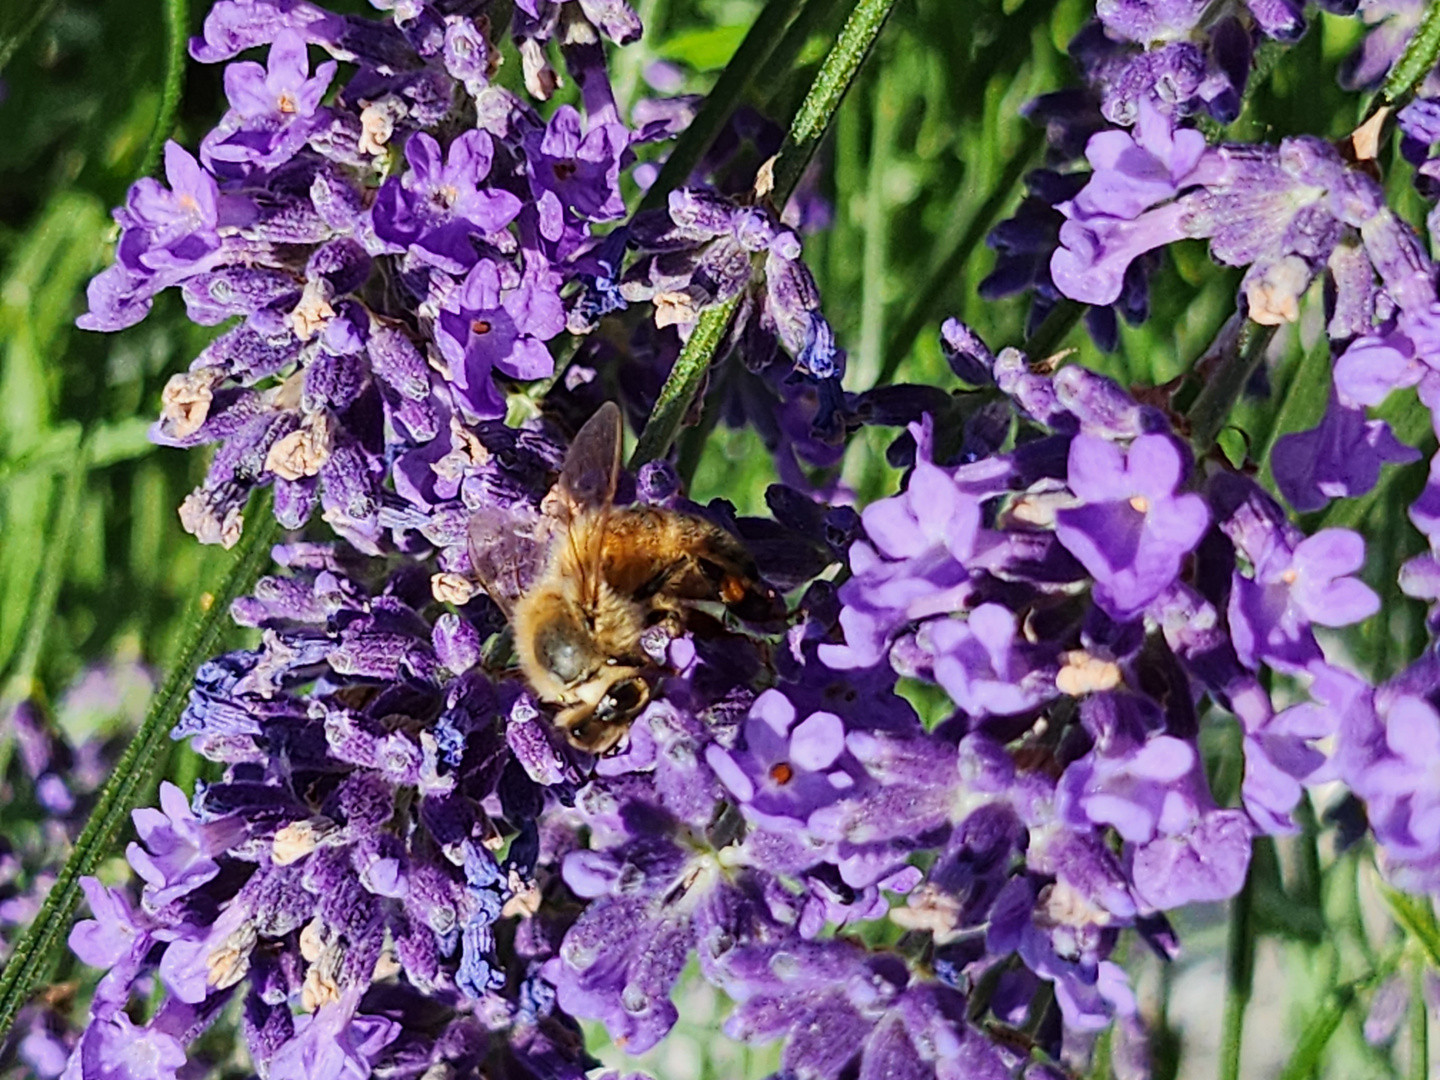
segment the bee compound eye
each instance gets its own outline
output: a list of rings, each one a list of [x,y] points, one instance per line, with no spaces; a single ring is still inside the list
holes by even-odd
[[[586,673],[586,652],[564,626],[553,625],[541,631],[536,637],[536,650],[541,664],[564,684],[573,684]]]

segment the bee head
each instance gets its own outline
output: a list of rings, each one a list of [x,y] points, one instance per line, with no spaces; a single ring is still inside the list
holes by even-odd
[[[623,674],[602,688],[602,678],[598,677],[582,688],[593,701],[586,701],[563,711],[556,719],[556,723],[565,733],[572,745],[595,754],[604,754],[613,750],[628,729],[630,723],[650,700],[650,685],[630,668],[629,673]]]

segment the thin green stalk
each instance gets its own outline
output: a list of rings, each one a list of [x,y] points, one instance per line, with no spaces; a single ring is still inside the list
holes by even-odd
[[[767,66],[797,10],[794,0],[769,0],[722,73],[694,119],[677,141],[656,179],[639,205],[638,213],[663,207],[670,191],[683,185],[724,126],[746,90]],[[822,0],[809,0],[807,7],[815,7]]]
[[[1313,1075],[1329,1041],[1339,1027],[1355,998],[1355,984],[1346,984],[1327,993],[1305,1026],[1295,1050],[1280,1075],[1279,1080],[1306,1080]]]
[[[1436,919],[1430,900],[1384,887],[1382,892],[1393,917],[1409,938],[1422,948],[1431,966],[1440,968],[1440,922]]]
[[[1400,58],[1393,66],[1381,92],[1385,104],[1394,107],[1408,99],[1418,85],[1440,60],[1440,0],[1430,0],[1418,29],[1412,36]]]
[[[159,109],[140,173],[149,176],[158,168],[165,143],[173,132],[182,97],[189,23],[189,0],[162,0],[166,34],[165,76]]]
[[[729,301],[711,308],[702,314],[661,390],[649,420],[640,435],[629,464],[632,470],[667,453],[675,438],[701,384],[718,347],[725,335],[740,299],[739,294]]]
[[[774,190],[772,198],[776,206],[784,206],[826,132],[846,93],[869,54],[897,0],[858,0],[802,104],[786,138],[774,167]]]
[[[1254,873],[1252,868],[1240,892],[1232,901],[1227,949],[1227,973],[1220,1053],[1220,1080],[1239,1080],[1245,1011],[1251,998],[1254,967],[1254,941],[1251,915]]]
[[[83,437],[72,459],[54,517],[53,526],[46,540],[46,549],[23,643],[0,699],[0,708],[6,716],[15,705],[35,693],[35,675],[46,637],[56,609],[60,589],[82,509],[82,497],[89,472],[91,439]],[[0,733],[0,777],[5,777],[14,747],[14,735],[7,725]]]
[[[89,471],[91,437],[83,437],[67,469],[60,501],[47,542],[47,548],[32,606],[24,643],[16,661],[10,685],[19,696],[27,696],[44,646],[45,638],[54,615],[67,561],[79,521],[85,484]]]
[[[850,7],[853,0],[808,0],[776,47],[768,68],[775,72],[793,72],[796,59],[809,43],[818,35],[828,41],[834,38],[841,22],[841,9]],[[793,87],[787,78],[767,79],[752,88],[751,101],[766,116],[789,116],[793,107]]]
[[[859,0],[817,75],[775,162],[771,197],[775,205],[783,206],[831,123],[846,92],[869,53],[896,0]],[[632,470],[667,453],[690,408],[739,304],[738,296],[703,313],[666,381],[629,463]]]
[[[1429,1070],[1428,1006],[1425,995],[1424,966],[1416,964],[1412,975],[1411,1008],[1411,1056],[1409,1072],[1409,1080],[1428,1080]]]
[[[1188,412],[1193,444],[1202,451],[1210,447],[1240,395],[1262,360],[1264,353],[1275,333],[1276,327],[1247,323],[1237,337],[1236,347],[1223,353],[1211,371],[1204,374],[1204,384]]]
[[[1319,1074],[1323,1056],[1331,1039],[1355,1003],[1360,990],[1379,985],[1395,973],[1403,953],[1397,950],[1392,952],[1369,973],[1351,981],[1334,987],[1326,993],[1305,1024],[1295,1048],[1277,1080],[1306,1080]]]
[[[91,874],[112,852],[117,836],[138,796],[147,788],[160,752],[185,705],[196,669],[213,651],[228,620],[231,602],[250,589],[268,560],[271,543],[278,531],[271,511],[272,497],[267,490],[251,500],[246,516],[250,523],[237,549],[234,564],[214,592],[197,596],[194,629],[152,704],[143,723],[121,757],[35,920],[20,938],[0,978],[0,1044],[4,1040],[27,997],[46,970],[61,943],[80,896],[79,878]]]

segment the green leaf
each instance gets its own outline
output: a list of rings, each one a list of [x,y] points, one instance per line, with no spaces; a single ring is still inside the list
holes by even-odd
[[[670,37],[657,46],[656,53],[663,58],[686,64],[699,71],[709,71],[721,69],[729,62],[745,37],[747,26],[740,24],[684,31]]]
[[[1220,1072],[1221,1080],[1239,1080],[1245,1011],[1252,994],[1255,954],[1255,944],[1251,916],[1257,869],[1253,860],[1240,892],[1231,900],[1229,932],[1227,944],[1226,984],[1222,1020]]]
[[[1396,921],[1414,941],[1422,947],[1431,965],[1440,969],[1440,925],[1437,921],[1433,908],[1428,900],[1382,886],[1382,893]]]
[[[1307,1019],[1299,1041],[1292,1055],[1277,1080],[1304,1080],[1315,1075],[1328,1045],[1355,999],[1355,984],[1347,984],[1328,992]]]
[[[189,0],[162,0],[166,27],[166,69],[159,107],[141,170],[142,175],[155,172],[160,162],[165,143],[174,129],[182,97],[188,33],[189,13]]]

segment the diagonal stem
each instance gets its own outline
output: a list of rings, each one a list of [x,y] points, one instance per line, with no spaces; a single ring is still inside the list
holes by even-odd
[[[768,65],[797,9],[794,0],[769,0],[720,76],[694,119],[679,138],[657,177],[639,205],[637,213],[662,208],[670,191],[684,185],[697,164],[722,130],[748,86]],[[821,0],[810,0],[809,7],[818,4]]]
[[[27,997],[49,965],[80,898],[79,878],[91,874],[111,854],[117,835],[136,800],[147,787],[166,740],[186,704],[196,668],[212,654],[228,619],[231,602],[251,588],[269,558],[271,543],[279,531],[271,511],[271,496],[268,490],[252,499],[247,515],[251,523],[238,546],[235,562],[217,589],[196,599],[197,615],[193,630],[131,743],[126,748],[38,914],[17,943],[0,977],[0,1044],[4,1040]]]
[[[1384,104],[1393,108],[1407,101],[1420,83],[1440,60],[1440,0],[1430,0],[1419,26],[1408,42],[1400,58],[1393,66],[1383,86],[1380,96]]]
[[[164,146],[174,129],[182,96],[189,20],[189,0],[163,0],[166,41],[165,75],[159,109],[140,173],[147,176],[153,174],[160,164]]]
[[[848,89],[858,73],[897,0],[859,0],[817,75],[773,163],[771,197],[777,207],[785,204],[830,125]],[[738,297],[704,311],[667,379],[630,461],[631,469],[666,455],[694,400],[740,301]]]

